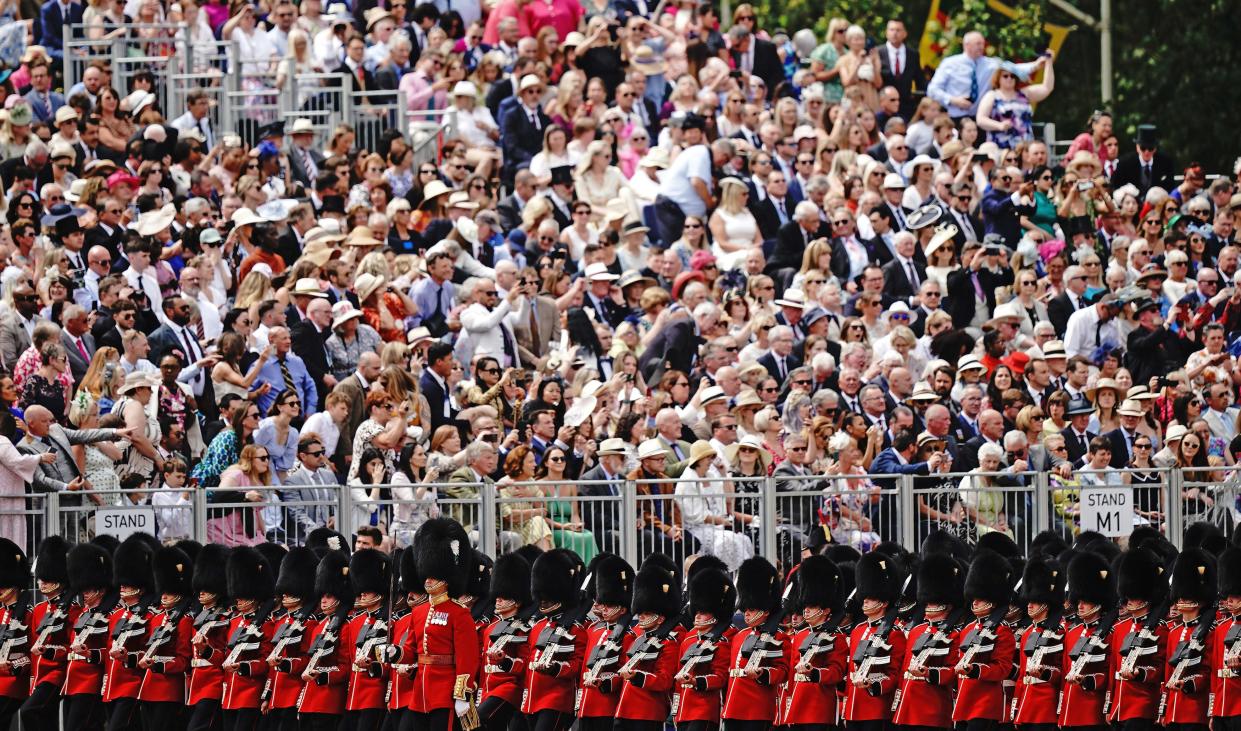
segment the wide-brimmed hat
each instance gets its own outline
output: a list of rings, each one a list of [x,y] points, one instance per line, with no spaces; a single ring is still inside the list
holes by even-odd
[[[1159,395],[1150,391],[1148,387],[1144,385],[1135,385],[1129,389],[1126,395],[1126,400],[1140,402],[1146,400],[1154,400],[1159,398]]]
[[[953,241],[959,232],[958,227],[951,223],[943,223],[936,228],[934,233],[924,250],[925,256],[929,258],[941,247],[948,242]]]
[[[434,339],[428,328],[424,326],[417,326],[408,331],[406,335],[407,344],[411,346],[415,346],[423,342],[428,342]]]
[[[449,208],[459,208],[467,210],[474,210],[478,208],[478,204],[470,199],[468,191],[456,191],[450,194],[447,204]]]
[[[1012,300],[1011,301],[998,305],[993,312],[993,317],[985,324],[990,327],[995,327],[1003,323],[1018,325],[1024,318],[1024,312],[1019,302]]]
[[[725,448],[725,456],[728,462],[732,464],[737,462],[739,453],[742,448],[750,448],[756,450],[762,465],[762,470],[765,474],[772,462],[772,456],[770,452],[764,448],[758,438],[752,435],[747,435],[742,437],[736,443],[729,445]],[[692,447],[691,449],[691,459],[692,457]]]
[[[734,405],[734,410],[738,410],[752,407],[757,408],[765,405],[754,389],[749,388],[745,388],[738,393]]]
[[[699,400],[700,405],[704,406],[711,402],[722,399],[727,401],[728,397],[720,386],[708,386],[702,390]]]
[[[631,68],[641,72],[646,76],[654,76],[665,73],[666,63],[660,59],[653,49],[646,45],[640,45],[632,52],[629,63]]]
[[[709,441],[703,440],[698,440],[691,445],[690,454],[686,464],[686,468],[691,468],[704,459],[713,459],[718,456],[714,448]]]
[[[597,456],[614,455],[623,455],[626,451],[626,444],[624,440],[619,438],[609,438],[601,442],[597,451]]]
[[[1105,377],[1096,382],[1095,385],[1085,390],[1086,397],[1092,402],[1095,401],[1098,391],[1104,389],[1109,389],[1114,391],[1118,397],[1120,394],[1120,386],[1114,379]]]
[[[601,262],[596,262],[587,266],[584,275],[588,281],[615,281],[620,278],[609,271],[607,265]]]
[[[234,224],[234,228],[239,228],[244,226],[262,223],[267,221],[256,212],[246,207],[242,207],[233,212],[230,218],[231,222]]]
[[[315,130],[312,121],[306,118],[299,118],[294,120],[289,133],[290,135],[313,134]]]
[[[176,217],[176,207],[170,203],[159,209],[148,211],[140,216],[137,225],[137,232],[143,236],[154,236],[170,227]]]
[[[536,75],[532,74],[523,75],[519,85],[519,92],[523,92],[529,88],[538,88],[542,87],[542,80]]]
[[[363,313],[354,307],[348,299],[343,299],[334,304],[332,308],[333,317],[332,328],[336,329],[350,320],[363,317]]]
[[[1135,283],[1141,283],[1149,279],[1154,278],[1167,279],[1169,273],[1158,265],[1152,262],[1145,265],[1141,270],[1139,276],[1135,279]]]
[[[60,220],[71,216],[75,218],[83,215],[87,212],[85,208],[77,207],[72,206],[66,203],[60,203],[52,206],[40,219],[40,224],[45,227],[54,227]]]
[[[946,438],[937,436],[925,431],[919,434],[917,438],[917,446],[920,448],[932,444],[941,444],[946,442]]]
[[[898,300],[891,305],[888,309],[881,314],[880,319],[887,320],[896,315],[908,315],[912,323],[912,312],[906,303]]]
[[[933,170],[933,174],[938,172],[942,163],[926,154],[918,154],[912,159],[905,163],[902,168],[902,172],[906,179],[913,179],[916,168],[922,165],[930,165]]]
[[[1058,340],[1053,340],[1045,342],[1042,349],[1044,360],[1057,359],[1067,359],[1067,353],[1063,342]]]
[[[805,309],[806,305],[805,294],[803,290],[795,288],[791,288],[786,290],[780,299],[775,300],[775,304],[782,307],[788,307],[796,309]]]
[[[376,238],[371,229],[367,226],[356,226],[349,234],[343,243],[347,246],[357,246],[361,247],[370,246],[382,246],[383,242]]]
[[[930,384],[925,381],[920,381],[915,384],[912,392],[909,398],[910,401],[938,401],[940,397],[934,390]]]
[[[1135,400],[1125,400],[1118,410],[1118,415],[1125,416],[1141,417],[1145,413],[1140,403]]]
[[[19,103],[8,110],[9,121],[12,126],[27,126],[31,124],[33,120],[33,113],[31,107],[27,104],[23,103]]]
[[[918,230],[934,224],[939,221],[943,214],[943,209],[934,204],[927,204],[915,210],[906,217],[906,225],[909,230]]]
[[[327,294],[323,292],[317,279],[309,277],[297,279],[294,286],[290,293],[295,296],[306,296],[316,298],[327,298]]]
[[[1080,178],[1092,178],[1098,175],[1102,170],[1102,165],[1095,154],[1085,150],[1078,150],[1074,155],[1066,166],[1066,170],[1075,174]],[[1088,174],[1082,172],[1085,167],[1091,168]]]
[[[158,383],[152,374],[140,371],[134,371],[126,376],[122,385],[118,391],[119,394],[124,395],[132,392],[140,388],[147,388],[154,389]]]
[[[1094,408],[1090,401],[1080,396],[1071,399],[1066,406],[1065,416],[1085,415],[1094,413]]]
[[[885,175],[882,185],[882,189],[895,189],[902,190],[906,188],[907,186],[900,174],[893,172]]]
[[[435,179],[425,185],[423,189],[423,200],[421,205],[424,205],[430,201],[451,192],[451,189],[441,180]]]
[[[364,272],[358,275],[355,281],[355,288],[360,302],[364,302],[386,283],[384,277],[368,272]]]
[[[1189,433],[1188,428],[1183,425],[1176,424],[1169,427],[1166,431],[1164,441],[1165,445],[1181,439]]]
[[[55,115],[55,123],[57,126],[65,122],[74,121],[78,120],[79,116],[75,108],[67,105],[65,105],[58,109]]]
[[[654,278],[644,275],[639,270],[627,270],[618,282],[618,286],[622,289],[638,284],[642,284],[644,289],[648,287],[657,286],[657,282]]]
[[[638,447],[637,456],[639,460],[662,456],[666,456],[666,451],[662,443],[659,439],[649,439],[642,442]]]
[[[986,370],[986,366],[980,360],[977,355],[971,354],[965,354],[958,359],[957,366],[958,372],[963,372],[967,370]]]

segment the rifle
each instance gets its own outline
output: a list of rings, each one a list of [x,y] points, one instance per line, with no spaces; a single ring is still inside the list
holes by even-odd
[[[320,664],[323,660],[336,654],[340,631],[344,621],[344,617],[347,610],[342,609],[327,620],[323,630],[315,639],[310,649],[310,658],[305,672],[315,676],[327,671],[329,668],[321,668]]]
[[[211,608],[203,608],[195,617],[193,623],[195,630],[194,641],[206,641],[209,633],[228,624],[229,620],[226,609],[222,607],[213,607]]]
[[[371,623],[367,624],[359,634],[355,644],[354,667],[363,670],[373,657],[377,661],[383,660],[384,652],[384,647],[389,644],[387,617],[385,613],[380,616],[376,616]]]
[[[994,651],[997,638],[997,631],[1007,613],[1008,607],[1004,606],[995,610],[978,624],[977,628],[969,633],[962,645],[969,645],[957,663],[958,667],[963,666],[968,669],[980,655]],[[960,698],[959,693],[954,700],[954,710],[956,701]]]
[[[642,637],[631,647],[629,658],[617,674],[635,670],[642,663],[657,659],[665,644],[673,632],[680,624],[680,615],[666,619],[658,628],[650,632],[643,633]]]
[[[1070,651],[1069,656],[1071,661],[1069,672],[1065,675],[1066,680],[1073,678],[1079,678],[1089,664],[1107,660],[1109,650],[1107,640],[1118,618],[1118,610],[1113,610],[1102,616],[1096,627],[1095,631],[1080,637],[1075,645]],[[1057,715],[1059,715],[1064,698],[1067,693],[1061,693],[1058,704]]]
[[[173,640],[181,617],[185,615],[190,605],[190,600],[186,600],[167,611],[164,621],[152,634],[148,640],[147,647],[139,662],[140,666],[143,661],[158,662],[169,662],[173,656],[156,656],[156,651]]]
[[[87,651],[86,642],[91,637],[95,635],[106,635],[108,629],[110,609],[115,606],[117,599],[116,594],[111,594],[105,597],[94,609],[86,609],[82,612],[74,626],[74,638],[70,646],[68,658],[75,661],[89,661],[89,656],[81,653]]]
[[[950,615],[945,618],[940,626],[927,620],[931,631],[922,633],[912,650],[916,654],[911,660],[909,667],[917,667],[928,668],[932,658],[948,655],[951,649],[951,639],[945,631],[959,624],[964,612],[964,607],[957,609]],[[925,677],[915,676],[907,670],[903,673],[903,682],[894,693],[890,711],[894,713],[899,707],[903,694],[904,687],[910,682],[925,681]]]
[[[112,637],[111,650],[128,653],[130,651],[129,644],[132,639],[144,635],[147,630],[147,612],[149,608],[147,600],[143,599],[128,609],[128,617],[114,628]]]
[[[675,683],[680,683],[692,677],[692,672],[695,665],[714,660],[718,644],[731,625],[727,622],[718,622],[709,633],[699,638],[680,658],[681,666],[674,678]]]
[[[857,670],[850,674],[849,679],[856,686],[864,686],[873,681],[874,669],[889,665],[892,660],[890,653],[893,646],[885,640],[895,627],[899,611],[895,608],[890,608],[872,635],[859,645],[853,656],[852,661]]]
[[[59,601],[49,602],[50,611],[44,615],[36,631],[38,635],[31,649],[31,653],[41,653],[48,649],[63,649],[62,647],[48,644],[53,635],[64,630],[66,626],[67,616],[66,607],[68,603],[67,594],[62,594]]]
[[[586,599],[586,589],[593,575],[588,572],[579,590],[578,603],[571,608],[564,608],[554,621],[545,626],[536,640],[534,649],[535,655],[529,666],[532,670],[545,671],[549,669],[557,654],[569,653],[570,657],[575,648],[576,636],[572,629],[586,617],[593,604]]]
[[[303,639],[305,628],[305,621],[312,612],[312,608],[304,607],[293,617],[292,621],[281,624],[273,638],[273,649],[266,659],[268,664],[281,659],[286,648],[293,646],[300,645]]]
[[[276,606],[275,600],[271,600],[264,606],[255,611],[253,619],[248,622],[242,627],[238,627],[229,639],[228,644],[230,651],[222,665],[229,665],[237,663],[243,653],[255,651],[261,648],[263,637],[263,626]]]
[[[1241,622],[1235,619],[1224,639],[1224,644],[1226,648],[1223,658],[1222,666],[1219,670],[1220,677],[1227,678],[1237,677],[1237,672],[1229,668],[1229,663],[1241,658]]]
[[[30,599],[27,592],[22,591],[8,614],[8,620],[0,630],[0,665],[6,665],[13,671],[27,666],[30,662],[28,651],[29,630],[28,621],[23,623],[22,618],[26,618],[29,612]]]
[[[1204,607],[1198,619],[1199,624],[1195,629],[1189,640],[1178,646],[1169,660],[1169,663],[1174,663],[1174,668],[1164,686],[1157,714],[1157,723],[1163,725],[1170,684],[1183,682],[1194,667],[1204,662],[1204,654],[1206,638],[1213,625],[1214,607]]]
[[[488,649],[488,653],[497,652],[503,652],[507,646],[525,643],[529,640],[528,633],[531,628],[530,620],[536,610],[533,605],[529,605],[512,617],[499,621],[490,633],[491,643]],[[498,669],[491,664],[487,664],[487,672],[494,672]]]

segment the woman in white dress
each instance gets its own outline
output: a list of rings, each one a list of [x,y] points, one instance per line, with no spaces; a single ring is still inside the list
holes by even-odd
[[[82,454],[83,476],[91,485],[93,490],[100,492],[99,499],[105,504],[119,504],[121,490],[117,465],[125,456],[123,450],[112,442],[99,442],[83,445],[72,446],[76,458],[79,452]],[[70,423],[77,429],[93,429],[100,428],[99,405],[85,390],[79,389],[70,406],[69,415]],[[110,417],[115,421],[122,421],[121,417]]]
[[[568,134],[564,128],[558,125],[550,124],[544,132],[542,150],[531,159],[528,171],[536,177],[535,184],[540,191],[545,190],[550,184],[552,168],[567,165],[575,165],[577,161],[577,156],[571,154],[568,149]]]
[[[740,267],[749,251],[762,246],[762,239],[756,219],[747,207],[749,189],[739,178],[727,177],[720,182],[721,196],[720,204],[712,214],[708,223],[714,239],[712,248],[721,270],[731,270]]]
[[[732,499],[725,496],[720,472],[714,464],[720,458],[709,442],[700,439],[691,446],[689,464],[675,487],[675,499],[680,510],[684,528],[699,541],[703,553],[716,556],[726,564],[730,571],[736,571],[743,561],[754,555],[754,546],[746,536],[732,531]],[[647,440],[639,449],[640,459],[647,452],[653,453],[657,450],[662,454],[664,449],[658,440]]]

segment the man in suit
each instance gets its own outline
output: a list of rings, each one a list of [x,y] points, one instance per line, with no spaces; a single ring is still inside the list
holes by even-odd
[[[64,52],[63,45],[64,35],[63,30],[64,24],[77,25],[82,23],[84,9],[82,4],[78,2],[63,2],[59,0],[48,0],[40,7],[39,22],[40,33],[39,38],[39,44],[43,46],[58,65],[62,61]]]
[[[24,96],[30,108],[36,121],[45,123],[50,127],[54,127],[56,112],[65,105],[65,96],[51,89],[52,81],[51,71],[47,63],[40,61],[34,61],[30,68],[31,90]]]
[[[960,445],[958,462],[953,464],[953,470],[966,472],[979,466],[978,451],[983,444],[993,444],[1003,449],[1004,424],[1003,416],[1000,412],[993,409],[986,409],[979,414],[977,422],[978,426],[978,434]]]
[[[322,409],[324,400],[329,390],[336,385],[336,380],[329,370],[326,342],[332,333],[332,307],[325,297],[312,299],[307,308],[307,316],[289,330],[292,340],[292,350],[303,360],[310,375],[316,384],[320,402],[316,408]]]
[[[792,210],[793,218],[779,227],[775,237],[776,241],[774,249],[766,267],[765,271],[778,282],[781,290],[786,289],[800,269],[805,250],[813,240],[831,237],[831,230],[827,223],[821,220],[818,207],[812,201],[802,201]],[[772,172],[773,177],[780,173]]]
[[[501,228],[506,233],[519,227],[522,222],[521,216],[526,204],[536,195],[535,182],[535,176],[527,169],[521,169],[515,174],[513,182],[513,192],[499,201],[496,205],[496,211],[499,215]]]
[[[884,280],[883,293],[892,298],[910,301],[918,293],[922,283],[926,281],[926,273],[925,264],[916,261],[914,257],[917,242],[913,234],[907,230],[895,234],[894,241],[896,256],[882,267]]]
[[[625,442],[615,437],[601,441],[597,454],[598,459],[595,467],[580,476],[583,481],[601,483],[581,485],[578,489],[579,496],[590,498],[617,497],[621,495],[621,482],[624,478],[625,454]],[[581,515],[585,528],[593,534],[604,551],[616,551],[620,546],[620,530],[632,530],[632,521],[624,520],[616,503],[596,499],[581,503]]]
[[[1065,284],[1065,291],[1050,300],[1047,305],[1048,317],[1059,337],[1063,338],[1067,328],[1068,320],[1074,312],[1086,306],[1085,297],[1087,282],[1085,269],[1079,265],[1068,266],[1063,276]]]
[[[5,313],[0,320],[0,359],[6,368],[12,371],[21,355],[31,346],[31,335],[36,324],[45,321],[38,315],[39,305],[38,295],[28,283],[22,283],[16,287],[13,294],[14,308]]]
[[[446,379],[451,373],[454,362],[452,345],[441,341],[431,343],[427,351],[427,361],[420,379],[420,388],[429,405],[431,413],[431,433],[443,425],[455,425],[457,411],[452,407]]]
[[[973,249],[972,256],[967,252],[969,259],[962,268],[952,271],[947,278],[947,305],[944,309],[952,316],[954,327],[965,328],[973,321],[978,304],[977,295],[981,292],[988,316],[995,310],[997,290],[1014,282],[1014,273],[1008,265],[1007,250],[998,241],[990,240],[990,235],[982,248]]]
[[[381,370],[381,361],[378,354],[369,351],[361,354],[355,372],[339,382],[334,390],[345,395],[348,402],[348,409],[344,422],[340,425],[342,438],[338,440],[336,453],[333,457],[338,466],[344,465],[344,458],[352,453],[352,439],[342,437],[354,434],[359,426],[367,417],[365,402],[366,396],[372,385],[379,377]]]
[[[1011,250],[1015,250],[1022,236],[1020,220],[1022,216],[1033,216],[1035,212],[1033,183],[1023,183],[1020,179],[1020,172],[1014,167],[995,166],[990,173],[990,187],[985,193],[981,204],[984,228],[987,235],[996,234],[1000,236],[1003,243]]]
[[[1206,403],[1201,413],[1201,417],[1207,424],[1213,438],[1221,439],[1226,444],[1230,443],[1237,434],[1236,423],[1237,409],[1230,406],[1231,389],[1227,384],[1216,382],[1204,389],[1203,396]],[[1206,330],[1207,338],[1223,338],[1222,328],[1218,325],[1213,325]]]
[[[1138,127],[1135,139],[1135,151],[1127,154],[1118,161],[1111,179],[1113,190],[1130,183],[1138,188],[1138,200],[1144,200],[1147,191],[1152,187],[1161,187],[1170,192],[1176,185],[1174,178],[1176,171],[1172,158],[1158,150],[1158,135],[1155,125],[1143,124]]]
[[[89,330],[89,320],[87,310],[75,304],[65,305],[62,315],[61,343],[66,352],[75,386],[81,383],[96,349],[95,341]]]
[[[1089,401],[1082,397],[1071,399],[1067,406],[1065,415],[1070,423],[1060,433],[1065,439],[1068,459],[1080,467],[1089,449],[1089,443],[1097,434],[1088,430],[1090,418],[1094,410]]]
[[[1131,400],[1125,400],[1118,410],[1121,426],[1104,434],[1111,446],[1111,458],[1110,467],[1117,469],[1122,469],[1128,466],[1132,458],[1134,449],[1134,442],[1140,435],[1137,430],[1144,413],[1139,403]],[[1153,455],[1147,454],[1148,459]]]
[[[679,477],[684,470],[690,455],[691,444],[683,438],[684,434],[683,424],[677,411],[673,408],[668,407],[660,410],[656,416],[656,437],[664,449],[666,459],[665,464],[665,472],[671,477]]]
[[[926,93],[927,81],[921,65],[919,50],[906,44],[907,32],[904,22],[898,19],[888,19],[885,30],[886,43],[879,50],[880,72],[883,85],[895,88],[900,97],[900,115],[906,120],[911,119],[918,102],[917,92]]]
[[[26,437],[15,446],[24,454],[41,455],[40,464],[34,474],[32,484],[36,492],[77,492],[91,487],[83,476],[71,451],[71,445],[90,444],[104,441],[129,440],[132,429],[90,429],[84,430],[66,429],[57,424],[50,410],[38,405],[31,405],[25,409]],[[62,505],[80,505],[80,496],[62,496]]]
[[[587,267],[585,273],[588,288],[581,306],[594,310],[596,322],[604,323],[613,328],[618,327],[630,314],[627,306],[617,303],[613,296],[615,283],[620,278],[608,270],[607,265],[601,262],[595,262]]]
[[[519,88],[521,81],[527,74],[531,73],[537,62],[534,57],[519,57],[514,63],[510,76],[494,83],[487,93],[484,103],[488,108],[496,122],[503,128],[504,121],[501,106],[505,100],[520,100],[521,96]],[[540,147],[542,141],[540,137]]]
[[[970,211],[973,187],[969,182],[962,181],[954,184],[951,189],[952,194],[948,211],[946,211],[945,219],[956,227],[957,231],[953,238],[957,251],[961,252],[968,241],[981,241],[984,230],[982,221]]]
[[[751,75],[757,76],[764,81],[768,98],[773,99],[778,85],[785,80],[784,67],[772,42],[755,37],[743,23],[732,26],[729,31],[733,67],[741,71],[744,77]]]
[[[982,401],[982,388],[978,385],[966,385],[962,390],[960,401],[960,412],[954,416],[952,428],[957,442],[962,444],[979,435],[980,430],[978,421],[981,413]],[[974,364],[980,364],[976,356],[965,356],[972,358]]]
[[[676,319],[668,323],[647,346],[640,357],[639,364],[644,380],[649,383],[654,382],[667,370],[673,369],[688,373],[692,370],[698,349],[703,340],[700,334],[701,330],[684,309],[672,314]]]
[[[295,181],[300,182],[308,190],[313,189],[316,180],[324,168],[325,156],[316,148],[313,124],[309,119],[299,118],[293,122],[289,136],[292,144],[287,148],[291,174]]]
[[[503,154],[507,175],[511,178],[519,169],[528,167],[531,159],[541,150],[544,131],[551,122],[538,102],[543,92],[543,84],[539,77],[533,74],[528,74],[521,79],[519,90],[520,103],[501,120]]]
[[[775,378],[778,382],[783,383],[791,372],[802,365],[802,361],[792,353],[795,339],[793,328],[785,325],[779,325],[771,329],[769,336],[770,351],[758,360],[758,364],[763,366],[771,377]]]
[[[186,98],[187,111],[172,121],[171,126],[180,131],[198,130],[203,135],[205,149],[210,150],[215,149],[215,132],[211,127],[209,114],[210,110],[210,96],[204,90],[194,90],[189,93]],[[310,186],[309,181],[306,186]]]
[[[532,294],[522,298],[518,307],[512,329],[517,341],[518,352],[522,364],[534,369],[540,360],[548,354],[549,343],[556,342],[560,339],[560,325],[559,312],[553,299],[544,295]],[[537,286],[537,280],[532,272],[522,275],[522,282],[528,286]]]
[[[936,451],[926,461],[918,462],[914,461],[920,446],[941,443],[937,438],[927,435],[920,439],[912,429],[900,429],[891,438],[891,444],[876,455],[870,470],[876,474],[925,476],[938,469],[944,458],[944,452]],[[881,535],[890,535],[897,525],[898,510],[896,510],[894,494],[880,495],[880,501],[870,505],[872,526]],[[894,491],[897,487],[897,478],[876,479],[874,484],[881,489]]]
[[[441,495],[453,502],[445,507],[446,514],[461,523],[469,535],[472,543],[478,545],[480,537],[477,524],[479,515],[477,503],[480,496],[479,484],[486,489],[494,489],[494,482],[491,476],[497,469],[499,456],[497,449],[493,444],[482,440],[470,442],[465,449],[465,466],[453,472],[449,478],[448,484],[439,488]],[[511,552],[521,545],[519,535],[510,531],[501,531],[499,538],[501,552]]]

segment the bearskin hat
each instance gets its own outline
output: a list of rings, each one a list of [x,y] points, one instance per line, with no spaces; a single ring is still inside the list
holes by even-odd
[[[919,553],[924,557],[932,553],[944,553],[957,558],[968,559],[971,553],[969,546],[957,536],[945,530],[938,528],[931,531],[922,542]]]
[[[729,624],[735,612],[737,601],[737,590],[726,572],[710,566],[695,573],[689,582],[690,610],[692,614],[706,613],[716,618],[717,623]]]
[[[738,608],[743,611],[776,611],[780,606],[782,589],[777,570],[769,561],[761,557],[752,557],[742,562],[737,574],[736,585],[738,596]]]
[[[1241,548],[1229,545],[1221,554],[1218,560],[1218,597],[1241,596]]]
[[[136,532],[124,540],[117,548],[114,555],[114,576],[117,587],[130,586],[148,592],[155,588],[154,576],[152,566],[153,552],[149,544]]]
[[[993,531],[980,536],[976,545],[976,550],[989,550],[1003,557],[1022,556],[1023,552],[1014,540],[1005,533]]]
[[[1195,521],[1187,526],[1184,532],[1182,546],[1186,548],[1199,547],[1211,554],[1217,556],[1229,542],[1221,529],[1213,523],[1206,521]]]
[[[474,560],[467,583],[466,595],[479,598],[488,596],[490,589],[492,572],[494,563],[490,557],[480,551],[474,550]]]
[[[315,573],[319,560],[312,550],[303,546],[290,549],[280,563],[275,590],[276,595],[281,596],[287,595],[300,598],[304,601],[311,600],[315,597],[314,584]]]
[[[74,546],[69,550],[66,561],[69,588],[74,594],[90,590],[112,588],[112,556],[104,548],[93,543],[83,543]]]
[[[629,607],[633,601],[635,572],[631,565],[621,557],[609,554],[594,564],[593,574],[594,590],[594,600],[601,604],[612,606]]]
[[[825,608],[834,613],[838,612],[843,602],[840,571],[837,565],[825,556],[812,556],[802,560],[797,569],[798,585],[798,607],[803,608],[809,606]]]
[[[458,522],[449,518],[432,518],[421,525],[415,535],[413,549],[416,556],[418,575],[425,579],[432,579],[445,582],[449,596],[455,598],[465,594],[474,562],[474,556],[468,534]]]
[[[315,572],[315,594],[320,597],[324,595],[331,595],[337,599],[341,607],[352,607],[354,598],[349,568],[350,558],[343,551],[333,550],[328,550],[320,560]]]
[[[185,598],[190,596],[192,589],[193,564],[185,552],[174,546],[165,546],[155,553],[153,561],[155,584],[157,593],[175,595]]]
[[[917,571],[917,600],[925,605],[940,604],[961,607],[963,603],[963,589],[965,574],[956,560],[948,553],[932,553],[923,556]]]
[[[1171,594],[1173,599],[1182,599],[1195,601],[1204,606],[1215,602],[1217,588],[1216,563],[1213,555],[1200,548],[1187,548],[1180,553],[1173,568],[1171,584]]]
[[[530,585],[531,568],[529,563],[521,554],[509,553],[500,556],[496,561],[492,570],[489,595],[493,601],[497,599],[507,599],[515,602],[520,606],[526,606],[531,602]]]
[[[230,549],[220,544],[210,543],[203,546],[195,560],[192,585],[195,592],[204,592],[213,594],[222,599],[228,596],[228,589],[226,568]]]
[[[1032,558],[1037,555],[1051,558],[1055,558],[1063,551],[1069,547],[1061,535],[1051,530],[1045,530],[1037,534],[1031,541],[1029,554]]]
[[[390,585],[390,560],[387,555],[375,549],[360,549],[353,553],[349,560],[349,576],[354,597],[360,596],[364,593],[374,593],[382,595],[387,595]]]
[[[416,556],[413,548],[408,548],[402,551],[399,561],[400,591],[405,593],[425,594],[424,581],[418,573]]]
[[[34,568],[35,578],[41,581],[58,584],[64,587],[68,586],[67,556],[70,549],[69,543],[59,536],[49,536],[42,541],[37,550]]]
[[[902,592],[905,576],[905,569],[898,561],[888,556],[872,552],[865,555],[857,562],[855,584],[859,599],[876,599],[894,604],[899,601]]]
[[[1015,577],[1013,568],[1003,555],[990,550],[977,550],[965,579],[964,597],[967,602],[979,600],[987,601],[996,606],[1006,606],[1010,603]]]
[[[1045,556],[1034,556],[1027,562],[1023,573],[1019,597],[1020,602],[1026,604],[1044,604],[1057,609],[1063,605],[1065,582],[1065,573],[1058,562]]]
[[[229,555],[226,568],[228,595],[233,598],[261,602],[271,599],[274,595],[275,589],[276,573],[261,552],[252,547],[240,546],[232,549]]]
[[[1139,547],[1131,549],[1123,553],[1115,563],[1117,575],[1117,589],[1119,598],[1123,600],[1140,600],[1152,605],[1159,604],[1166,596],[1169,588],[1168,575],[1160,556],[1148,549]]]
[[[196,564],[199,554],[203,547],[201,543],[190,539],[184,539],[176,542],[174,545],[185,553],[190,560],[192,564]]]
[[[544,553],[537,558],[531,569],[531,596],[536,602],[558,604],[565,608],[577,604],[579,589],[576,574],[577,567],[571,556],[565,552],[553,550]]]
[[[678,615],[682,605],[678,578],[674,573],[666,571],[661,565],[648,563],[638,572],[635,579],[632,606],[633,614],[653,613],[667,619]]]
[[[1104,557],[1090,550],[1077,550],[1068,563],[1067,581],[1069,600],[1075,604],[1082,601],[1101,606],[1106,610],[1114,607],[1117,601],[1116,585],[1117,581],[1116,573]]]
[[[276,572],[278,580],[279,569],[288,551],[283,545],[268,541],[254,546],[264,557],[268,563]]]
[[[341,533],[325,527],[319,527],[310,531],[304,543],[306,547],[319,554],[325,551],[340,551],[348,555],[352,549],[349,542]]]

